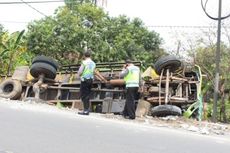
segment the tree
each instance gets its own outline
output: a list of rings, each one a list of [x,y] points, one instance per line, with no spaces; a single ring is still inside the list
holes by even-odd
[[[211,28],[207,29],[205,28],[198,31],[194,30],[192,34],[190,33],[177,33],[177,34],[172,41],[177,41],[178,47],[174,50],[174,54],[178,54],[179,56],[184,57],[184,61],[185,60],[189,59],[189,62],[193,61],[201,67],[202,72],[205,76],[203,80],[202,87],[202,92],[205,102],[207,102],[209,106],[212,105],[213,101],[212,96],[213,98],[214,83],[215,65],[216,37],[216,33],[215,29]],[[221,48],[222,48],[221,52],[220,75],[220,79],[219,83],[220,85],[219,92],[220,96],[220,100],[218,103],[218,108],[219,116],[218,114],[219,121],[223,121],[226,122],[230,120],[230,97],[229,99],[230,85],[229,77],[230,75],[230,68],[229,64],[230,60],[230,44],[229,27],[223,26],[224,30],[222,32],[222,37]],[[209,115],[212,115],[212,109],[210,109]]]
[[[17,62],[20,58],[20,54],[21,56],[26,50],[26,48],[23,39],[23,35],[25,31],[24,30],[20,32],[15,32],[11,34],[10,34],[7,32],[5,32],[2,36],[0,44],[1,52],[0,50],[0,55],[2,63],[1,63],[3,67],[1,68],[3,68],[2,72],[6,72],[7,75],[9,75],[12,69],[17,63]]]
[[[3,26],[0,24],[0,42],[2,42],[5,36],[6,31],[5,31]],[[4,64],[3,50],[3,46],[0,45],[0,64],[3,68]],[[4,72],[3,69],[0,69],[0,73],[2,74]]]
[[[110,17],[101,9],[90,3],[83,3],[80,5],[73,5],[70,10],[68,6],[66,6],[58,9],[53,17],[47,17],[41,20],[36,21],[29,24],[27,36],[28,38],[28,49],[35,54],[44,54],[56,58],[63,64],[76,63],[81,56],[80,56],[86,47],[92,50],[95,62],[114,61],[121,61],[130,56],[134,60],[140,60],[145,62],[145,64],[152,64],[155,58],[165,52],[161,48],[160,50],[161,39],[158,34],[153,31],[150,31],[146,28],[141,20],[137,18],[132,20],[125,16],[114,17]],[[76,56],[76,60],[69,60],[67,55],[72,55]],[[85,27],[85,23],[90,23],[91,24]]]
[[[215,40],[216,34],[212,30],[212,29],[207,30],[209,31],[203,31],[202,36],[194,41],[193,47],[190,48],[192,48],[189,52],[190,56],[191,56],[195,59],[195,63],[201,67],[202,71],[206,76],[204,80],[203,78],[203,91],[204,97],[210,97],[208,102],[212,104],[213,100],[211,95],[213,95],[214,86],[214,82],[213,82],[215,75],[214,77],[215,71],[215,58],[216,42],[215,44],[216,38]],[[219,120],[226,122],[227,122],[227,116],[226,105],[229,105],[229,100],[230,78],[230,71],[229,73],[230,68],[229,64],[230,60],[230,53],[229,55],[230,50],[229,46],[226,42],[222,42],[221,45],[221,51],[220,72],[220,79],[219,83],[220,85],[219,89],[220,99],[218,107],[219,115]],[[228,33],[223,33],[223,36],[228,36]]]

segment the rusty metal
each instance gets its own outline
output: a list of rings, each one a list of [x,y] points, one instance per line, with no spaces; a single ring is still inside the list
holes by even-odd
[[[98,79],[102,82],[107,83],[109,81],[103,77],[98,70],[95,70],[95,75],[97,78]]]
[[[122,79],[113,79],[108,82],[108,83],[112,85],[125,85],[125,81]]]
[[[40,95],[41,86],[43,83],[44,79],[44,75],[42,73],[39,77],[38,81],[35,83],[34,82],[33,88],[34,94],[35,92],[35,97],[36,99],[40,99],[39,95]]]

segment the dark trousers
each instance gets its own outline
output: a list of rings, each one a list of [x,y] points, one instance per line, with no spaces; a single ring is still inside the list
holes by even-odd
[[[126,101],[123,113],[124,116],[127,116],[132,119],[135,119],[136,115],[135,117],[135,100],[137,96],[138,92],[138,87],[129,87],[127,88],[126,97]]]
[[[80,96],[83,103],[84,111],[89,111],[90,103],[90,97],[92,85],[93,80],[92,79],[88,79],[84,81],[81,81],[80,90]]]

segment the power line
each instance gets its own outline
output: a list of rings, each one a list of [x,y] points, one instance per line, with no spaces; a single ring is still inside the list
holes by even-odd
[[[8,2],[0,2],[0,6],[2,4],[24,4],[25,2],[29,4],[32,3],[54,3],[65,2],[62,0],[54,0],[52,1],[30,1],[20,2],[16,1]]]
[[[218,27],[216,26],[178,26],[164,25],[149,25],[146,27],[153,28],[183,28],[187,29],[185,28],[190,29],[211,29],[209,28],[213,29],[212,28],[214,29]],[[230,28],[230,26],[225,26],[225,28]]]
[[[204,4],[203,0],[201,0],[201,5],[204,12],[208,17],[214,20],[219,20],[219,18],[220,17],[213,17],[208,13],[206,9],[208,1],[209,0],[204,1],[206,2]],[[228,15],[221,17],[220,18],[222,20],[227,18],[230,17],[230,12]]]
[[[40,14],[46,17],[49,17],[47,15],[37,9],[32,6],[27,2],[26,2],[23,0],[20,1],[25,4]]]
[[[185,29],[214,29],[218,27],[216,26],[184,26],[176,25],[178,26],[170,25],[149,25],[146,27],[151,28],[172,28],[172,29],[176,28]],[[22,21],[12,21],[6,20],[8,21],[1,21],[0,19],[0,22],[11,23],[16,23],[14,24],[21,23],[28,23],[30,22]],[[230,26],[224,26],[223,24],[224,28],[230,28]]]

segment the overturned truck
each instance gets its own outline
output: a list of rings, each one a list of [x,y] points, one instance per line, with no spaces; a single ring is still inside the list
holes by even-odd
[[[196,65],[186,64],[176,57],[171,55],[159,58],[153,66],[149,67],[146,71],[142,73],[142,84],[139,91],[140,91],[136,98],[137,110],[138,114],[143,115],[147,114],[155,116],[177,115],[181,115],[183,114],[188,117],[193,116],[200,119],[202,109],[201,88],[202,78],[200,68]],[[44,56],[38,56],[34,58],[30,67],[27,66],[17,67],[12,76],[6,77],[1,77],[0,90],[0,97],[12,99],[16,99],[25,101],[31,99],[36,101],[45,102],[51,104],[61,104],[66,107],[82,109],[82,105],[79,94],[80,88],[80,80],[76,75],[80,65],[78,64],[69,65],[60,67],[54,59]],[[97,63],[95,75],[95,79],[93,83],[92,93],[90,96],[91,111],[102,113],[122,113],[125,103],[125,84],[123,79],[119,78],[119,74],[122,68],[125,63],[121,62],[108,62],[106,63]],[[135,65],[141,67],[141,62],[134,62]]]

